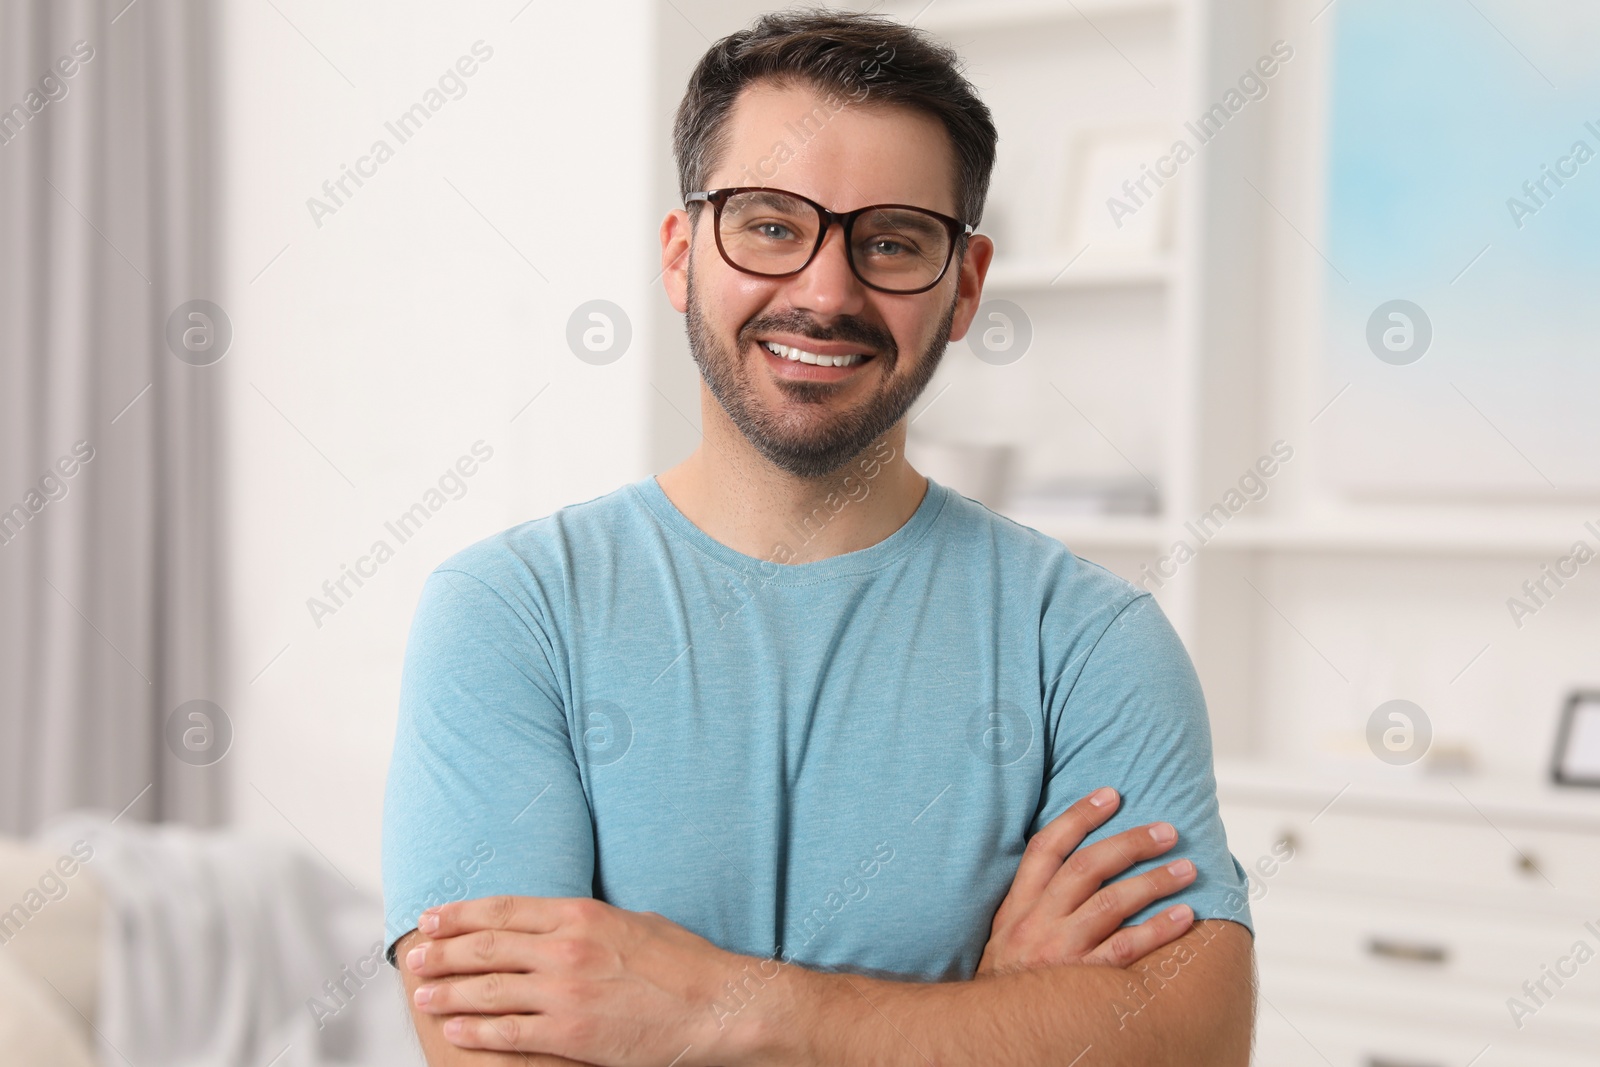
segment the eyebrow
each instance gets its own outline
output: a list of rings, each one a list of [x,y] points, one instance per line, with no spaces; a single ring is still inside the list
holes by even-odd
[[[756,191],[749,194],[753,203],[763,206],[776,206],[783,203],[797,203],[793,195],[777,190]]]
[[[901,209],[891,208],[880,212],[871,212],[861,217],[871,225],[881,220],[886,220],[889,229],[909,231],[928,235],[943,234],[943,228],[934,220],[928,216],[907,212]]]

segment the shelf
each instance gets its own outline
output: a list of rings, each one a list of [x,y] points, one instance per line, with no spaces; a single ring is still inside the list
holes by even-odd
[[[1586,529],[1581,514],[1568,517],[1491,517],[1463,512],[1425,515],[1382,514],[1369,517],[1348,516],[1326,519],[1253,519],[1242,517],[1231,520],[1204,544],[1209,548],[1245,550],[1256,549],[1301,552],[1327,551],[1406,554],[1426,552],[1465,555],[1532,555],[1551,558],[1567,554],[1575,542],[1585,539],[1592,548],[1600,548],[1600,535]],[[1600,513],[1589,519],[1600,529]]]
[[[951,2],[947,0],[934,0],[914,21],[923,28],[940,32],[997,28],[1024,27],[1041,23],[1076,21],[1098,18],[1156,14],[1175,14],[1184,6],[1185,0],[1025,0]],[[900,5],[909,18],[915,12],[916,4]]]
[[[1583,515],[1505,519],[1460,512],[1347,516],[1319,520],[1303,518],[1235,518],[1203,540],[1194,529],[1153,515],[1076,515],[1002,508],[1008,517],[1073,546],[1085,546],[1165,550],[1178,538],[1201,550],[1399,554],[1530,556],[1551,560],[1567,555],[1576,541],[1583,540],[1600,555],[1600,534],[1586,529]],[[1588,520],[1600,531],[1600,513]]]
[[[1336,797],[1339,809],[1390,816],[1426,815],[1481,824],[1487,812],[1498,823],[1579,830],[1600,835],[1600,792],[1582,787],[1556,786],[1543,777],[1513,777],[1475,773],[1433,775],[1419,770],[1367,766],[1371,761],[1348,768],[1307,763],[1296,764],[1262,758],[1218,757],[1214,763],[1219,798],[1225,807],[1237,803],[1286,809],[1294,805],[1321,812]]]
[[[1066,515],[1006,510],[1002,512],[1015,521],[1061,541],[1069,547],[1125,548],[1152,551],[1168,541],[1164,520],[1149,515]]]
[[[1169,283],[1173,274],[1173,262],[1166,257],[1118,261],[1078,262],[1068,267],[1071,256],[1064,253],[1059,261],[1038,259],[994,259],[986,276],[984,287],[986,293],[1061,291],[1115,287],[1159,287]]]

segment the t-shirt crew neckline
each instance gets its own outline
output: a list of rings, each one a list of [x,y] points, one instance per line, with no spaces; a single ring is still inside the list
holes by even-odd
[[[760,578],[778,584],[800,584],[859,574],[885,566],[901,558],[926,535],[948,502],[949,490],[930,479],[923,497],[915,511],[901,527],[879,542],[865,548],[820,560],[794,564],[781,563],[744,554],[716,540],[688,519],[669,498],[655,477],[651,475],[634,484],[633,488],[645,505],[667,529],[701,553],[742,573],[754,572]],[[803,531],[796,525],[781,542],[793,550],[805,540]]]

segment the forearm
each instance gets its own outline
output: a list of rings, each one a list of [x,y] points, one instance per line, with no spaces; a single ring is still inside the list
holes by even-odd
[[[1020,1067],[1067,1067],[1092,1048],[1085,1061],[1100,1065],[1141,1065],[1170,1062],[1239,1067],[1248,1063],[1253,1006],[1249,934],[1240,927],[1219,921],[1127,968],[1073,965],[1018,972],[966,982],[923,983],[888,981],[847,974],[822,974],[789,965],[775,975],[776,993],[757,1023],[747,1065],[813,1065],[881,1067],[1003,1063]]]

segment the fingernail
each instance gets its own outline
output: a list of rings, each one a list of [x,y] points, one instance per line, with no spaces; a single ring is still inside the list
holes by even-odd
[[[1179,877],[1183,877],[1189,874],[1194,870],[1191,861],[1183,858],[1168,865],[1167,870],[1172,874]]]
[[[1091,804],[1097,807],[1103,807],[1113,802],[1116,798],[1117,794],[1115,790],[1109,787],[1104,787],[1092,793],[1089,799]]]
[[[426,933],[432,933],[437,931],[440,923],[440,918],[438,914],[433,912],[423,912],[419,918],[418,923],[419,930]]]
[[[426,957],[426,947],[418,947],[409,951],[406,958],[408,968],[415,972],[420,968]]]
[[[421,986],[416,991],[414,995],[414,1001],[417,1006],[426,1006],[433,999],[434,987],[430,986]]]
[[[455,1038],[460,1036],[464,1027],[464,1022],[460,1016],[455,1016],[446,1021],[443,1028],[444,1035],[448,1038]]]
[[[1176,836],[1175,830],[1170,824],[1162,823],[1154,824],[1150,829],[1150,833],[1153,839],[1159,843],[1165,843],[1174,840]]]
[[[1167,917],[1174,922],[1182,922],[1186,921],[1191,917],[1192,912],[1188,905],[1177,905],[1167,911]]]

